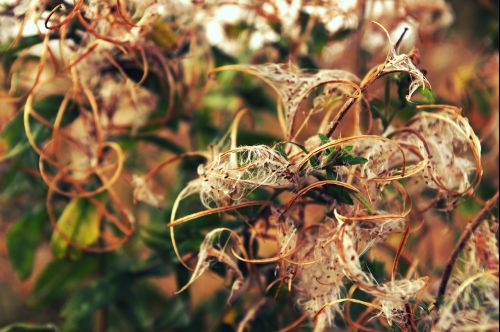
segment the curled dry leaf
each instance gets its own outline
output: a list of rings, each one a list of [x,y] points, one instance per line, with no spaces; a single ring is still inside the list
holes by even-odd
[[[291,64],[272,64],[252,65],[230,65],[217,68],[212,71],[213,73],[226,70],[236,70],[251,74],[261,79],[269,85],[277,94],[279,98],[278,103],[278,116],[281,116],[281,109],[283,109],[284,115],[281,119],[284,132],[286,137],[291,137],[293,129],[295,117],[300,104],[314,88],[327,83],[331,88],[333,83],[351,86],[354,92],[350,95],[355,95],[359,89],[357,83],[360,80],[354,74],[341,70],[324,69],[311,73],[300,69]]]

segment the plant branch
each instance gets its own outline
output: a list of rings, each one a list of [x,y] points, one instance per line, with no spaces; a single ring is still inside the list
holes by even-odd
[[[346,101],[342,107],[333,121],[332,121],[330,126],[325,136],[329,138],[331,138],[336,129],[337,129],[343,118],[347,113],[348,111],[357,100],[357,98],[350,98],[350,99]]]
[[[438,293],[434,304],[437,310],[438,310],[443,301],[447,286],[452,272],[456,262],[460,254],[475,231],[481,224],[484,220],[489,211],[494,205],[497,201],[499,197],[499,192],[497,191],[495,195],[491,199],[487,201],[483,208],[479,213],[473,220],[469,222],[465,229],[454,250],[447,264],[443,273],[439,287]]]

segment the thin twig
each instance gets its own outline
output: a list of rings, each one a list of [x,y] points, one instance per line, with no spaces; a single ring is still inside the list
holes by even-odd
[[[434,305],[438,311],[440,306],[441,305],[445,295],[448,282],[458,257],[465,247],[468,241],[471,237],[475,231],[481,224],[484,220],[489,211],[494,205],[497,201],[499,197],[499,192],[497,191],[495,195],[491,199],[487,201],[483,208],[479,213],[473,220],[469,222],[465,229],[452,254],[447,264],[443,273],[439,287],[438,293]]]
[[[246,326],[254,319],[256,314],[260,308],[264,305],[267,299],[266,298],[262,298],[259,302],[249,309],[243,319],[238,325],[237,332],[244,332]]]
[[[406,323],[407,327],[409,332],[418,331],[418,329],[415,325],[414,319],[410,304],[408,303],[405,304]]]
[[[352,106],[358,99],[359,98],[350,98],[342,107],[340,111],[338,113],[336,117],[332,122],[325,136],[330,138],[333,134],[341,122],[343,118],[347,113],[348,111]]]
[[[397,52],[401,43],[402,42],[405,35],[409,29],[408,27],[405,27],[404,30],[394,46],[394,51]]]

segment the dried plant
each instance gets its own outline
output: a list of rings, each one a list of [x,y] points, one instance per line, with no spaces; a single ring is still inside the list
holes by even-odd
[[[269,306],[276,309],[281,332],[307,326],[318,332],[336,328],[356,331],[389,329],[411,331],[492,330],[498,327],[498,220],[491,212],[497,204],[498,192],[487,202],[478,197],[483,177],[481,141],[469,122],[466,109],[437,102],[413,41],[417,33],[428,37],[451,24],[451,7],[443,1],[354,1],[350,3],[333,1],[195,1],[81,0],[57,2],[22,0],[1,7],[0,43],[10,42],[3,52],[7,68],[1,94],[6,103],[19,110],[0,133],[0,159],[4,164],[29,161],[21,170],[43,183],[43,210],[52,224],[51,247],[57,259],[79,259],[88,252],[99,253],[97,275],[106,276],[105,258],[128,253],[141,240],[154,252],[147,264],[109,276],[94,287],[107,287],[120,275],[132,279],[164,268],[176,276],[178,300],[209,271],[217,271],[228,283],[227,310],[238,310],[238,332],[250,327]],[[404,251],[411,241],[414,249],[423,232],[435,232],[430,219],[441,221],[466,202],[478,201],[483,208],[466,227],[442,275]],[[241,122],[247,116],[257,128],[263,124],[259,102],[277,107],[272,121],[273,142],[240,142],[251,135]],[[372,54],[372,62],[357,57],[358,69],[331,69],[336,53],[348,56],[352,45]],[[98,299],[97,330],[105,331],[108,302]],[[65,309],[76,317],[65,321],[65,328],[73,331],[81,319],[71,303]],[[321,33],[332,36],[317,51],[309,39]],[[316,54],[317,69],[308,69],[300,62],[307,53]],[[379,271],[371,271],[383,249],[390,254]],[[220,115],[218,127],[226,126],[229,113],[233,117],[225,134],[212,125],[211,118]],[[210,25],[224,32],[218,41],[210,40]],[[288,53],[283,57],[276,38],[286,38]],[[234,11],[236,19],[220,18],[222,7]],[[168,167],[177,171],[168,179],[158,180]],[[346,41],[333,42],[338,34],[352,31]],[[170,152],[161,154],[149,149],[149,142]],[[174,328],[155,321],[150,329]],[[19,130],[27,137],[21,144],[15,142]],[[246,99],[239,85],[252,86]],[[36,33],[26,38],[25,28],[32,26]],[[231,31],[246,30],[235,41]],[[251,76],[264,81],[264,87],[253,83]],[[354,318],[351,304],[361,307]],[[285,314],[284,296],[292,315]],[[116,307],[126,309],[122,298]],[[234,98],[228,91],[241,93]]]

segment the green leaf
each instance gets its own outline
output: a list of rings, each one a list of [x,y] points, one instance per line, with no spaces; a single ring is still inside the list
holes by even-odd
[[[246,82],[247,84],[239,84],[234,87],[234,92],[241,98],[245,101],[246,107],[252,110],[258,111],[259,110],[264,111],[271,112],[276,109],[276,102],[274,98],[269,93],[264,86],[260,85],[255,85],[249,77],[245,77],[243,80],[244,83]]]
[[[64,97],[60,95],[52,95],[34,103],[33,108],[38,113],[44,117],[48,120],[52,122],[55,118],[57,114]],[[77,105],[73,102],[69,101],[67,106],[64,112],[63,118],[61,122],[61,127],[64,127],[73,122],[80,115],[78,109]]]
[[[283,157],[288,160],[288,157],[283,147],[283,144],[280,143],[276,143],[274,147],[275,151],[277,152]]]
[[[60,330],[55,326],[51,324],[41,325],[36,325],[25,323],[16,323],[9,325],[0,329],[0,332],[55,332]]]
[[[24,280],[30,276],[32,271],[36,250],[42,236],[43,228],[48,218],[45,210],[38,208],[25,216],[11,227],[7,234],[7,245],[9,257],[12,266],[18,274],[20,278]]]
[[[327,188],[327,193],[340,203],[351,205],[355,202],[352,200],[351,195],[359,201],[363,205],[364,205],[371,214],[376,213],[370,202],[365,199],[361,194],[352,191],[344,187],[333,185],[329,185]],[[331,169],[326,168],[326,179],[331,180],[340,180],[339,176]],[[315,174],[320,176],[321,178],[325,178],[319,174]]]
[[[178,36],[177,38],[176,34],[171,30],[169,22],[159,21],[153,25],[153,29],[151,31],[147,36],[148,39],[152,40],[155,44],[164,49],[169,50],[173,49],[177,44]]]
[[[375,210],[368,200],[367,200],[360,194],[356,192],[351,194],[362,204],[366,207],[370,214],[375,214],[376,211]]]
[[[38,35],[34,35],[32,36],[27,36],[20,39],[16,46],[15,46],[11,48],[11,42],[6,43],[0,45],[0,54],[5,55],[9,55],[17,53],[19,51],[32,46],[35,45],[42,43],[42,38]]]
[[[217,127],[213,125],[213,115],[208,108],[203,108],[197,112],[193,114],[190,131],[192,137],[192,141],[195,149],[205,149],[207,145],[211,144],[213,142],[213,138],[219,136],[219,131]]]
[[[85,256],[76,262],[65,260],[57,260],[50,262],[40,274],[30,295],[30,302],[40,305],[48,305],[59,299],[66,297],[68,293],[74,289],[81,281],[87,278],[90,274],[96,270],[96,260]]]
[[[221,50],[221,49],[215,46],[212,46],[211,48],[213,56],[214,56],[215,63],[215,67],[223,66],[224,65],[235,64],[238,62],[237,59]]]
[[[349,155],[345,155],[342,159],[340,159],[339,163],[346,165],[354,165],[367,163],[369,161],[365,158],[360,156]]]
[[[327,188],[327,192],[339,203],[350,205],[354,205],[354,202],[350,196],[349,190],[345,188],[340,186],[334,185],[328,185]]]
[[[362,315],[364,311],[365,312],[366,308],[364,305],[356,303],[352,303],[350,307],[350,313],[353,319],[359,319],[360,315]],[[357,288],[352,295],[352,298],[356,298],[356,299],[369,302],[372,301],[373,297],[372,297],[368,294],[358,288]]]
[[[158,291],[147,287],[145,280],[149,277],[157,277],[165,275],[165,266],[161,261],[148,259],[134,264],[129,263],[125,269],[121,268],[112,272],[109,276],[99,280],[74,292],[70,298],[65,304],[62,309],[61,314],[64,318],[64,331],[80,331],[87,330],[81,327],[91,320],[93,314],[98,310],[105,307],[112,309],[118,308],[123,313],[129,312],[127,319],[129,323],[135,325],[134,331],[139,331],[144,330],[143,309],[141,296],[146,292],[150,294],[145,294],[146,298],[149,302],[154,301]]]
[[[23,113],[21,110],[5,127],[3,131],[0,134],[0,161],[6,160],[20,154],[30,147],[30,145],[25,133],[23,118]],[[50,96],[33,104],[33,109],[42,116],[49,121],[52,121],[56,115],[63,98],[62,96]],[[61,127],[63,127],[75,120],[78,116],[78,110],[75,104],[69,103],[61,123]],[[35,140],[39,139],[43,140],[48,137],[49,131],[40,124],[41,123],[32,122],[32,133]]]
[[[342,28],[333,34],[333,35],[330,39],[334,41],[340,41],[346,38],[352,33],[356,30],[348,28],[347,28]]]
[[[156,252],[165,258],[170,258],[171,251],[168,250],[170,246],[169,238],[167,232],[161,233],[162,230],[158,229],[153,229],[150,225],[146,225],[140,230],[139,234],[140,238],[145,245],[152,250]]]
[[[371,273],[377,281],[383,280],[386,278],[385,267],[385,263],[381,261],[375,260],[366,260],[366,267]]]
[[[310,165],[314,167],[318,167],[320,165],[320,161],[319,160],[316,156],[312,156],[309,161]]]
[[[275,144],[278,145],[291,144],[296,146],[300,148],[303,152],[307,154],[308,152],[306,148],[302,145],[298,143],[291,141],[282,141]]]
[[[312,31],[312,36],[314,36],[314,38],[310,38],[309,41],[310,39],[309,45],[311,53],[318,55],[322,52],[328,41],[328,32],[324,26],[324,25],[320,23],[317,23],[313,26]]]
[[[15,156],[21,153],[27,149],[30,145],[24,131],[23,118],[22,112],[19,112],[5,127],[3,131],[0,134],[0,161],[6,160]],[[34,133],[35,138],[38,134],[38,130],[34,130],[33,135]]]
[[[187,309],[185,304],[180,297],[173,297],[168,300],[165,306],[165,310],[158,315],[153,324],[154,328],[152,330],[157,331],[182,327],[186,327],[189,323],[190,317],[189,311]]]
[[[64,327],[64,331],[78,331],[78,328],[83,319],[87,319],[98,309],[114,301],[120,292],[121,291],[120,286],[124,286],[117,282],[112,282],[109,280],[105,280],[86,287],[82,288],[75,292],[71,298],[67,301],[62,310],[61,314],[65,318]]]
[[[375,98],[370,101],[370,109],[372,113],[374,118],[378,118],[383,120],[385,121],[384,115],[385,103],[380,100]]]
[[[483,116],[488,116],[491,112],[492,109],[490,101],[488,97],[490,97],[487,95],[493,95],[493,93],[489,93],[488,89],[473,88],[471,93],[474,97],[477,102],[477,105],[480,112]]]
[[[368,161],[366,158],[352,154],[351,152],[353,148],[352,146],[346,146],[339,150],[332,151],[328,157],[327,155],[327,160],[325,164],[324,169],[332,166],[345,166],[363,164]]]
[[[321,133],[319,133],[318,136],[319,137],[322,144],[326,144],[330,142],[330,139],[325,135]]]
[[[259,144],[272,145],[279,140],[276,136],[271,135],[264,132],[246,130],[244,129],[239,129],[238,134],[238,145],[255,145]]]
[[[352,165],[363,164],[369,161],[366,158],[359,156],[353,154],[349,152],[352,151],[353,146],[345,146],[340,152],[340,154],[338,158],[338,163],[341,165]]]
[[[51,247],[53,252],[56,257],[61,258],[67,255],[69,245],[68,240],[81,246],[86,246],[92,244],[98,239],[99,233],[99,215],[95,206],[86,200],[78,198],[74,198],[66,206],[57,223],[58,230],[54,231],[51,241]],[[62,232],[67,238],[63,237]]]
[[[434,104],[436,99],[434,94],[432,90],[430,88],[423,86],[421,86],[417,91],[421,94],[423,98],[422,103],[427,104]]]

